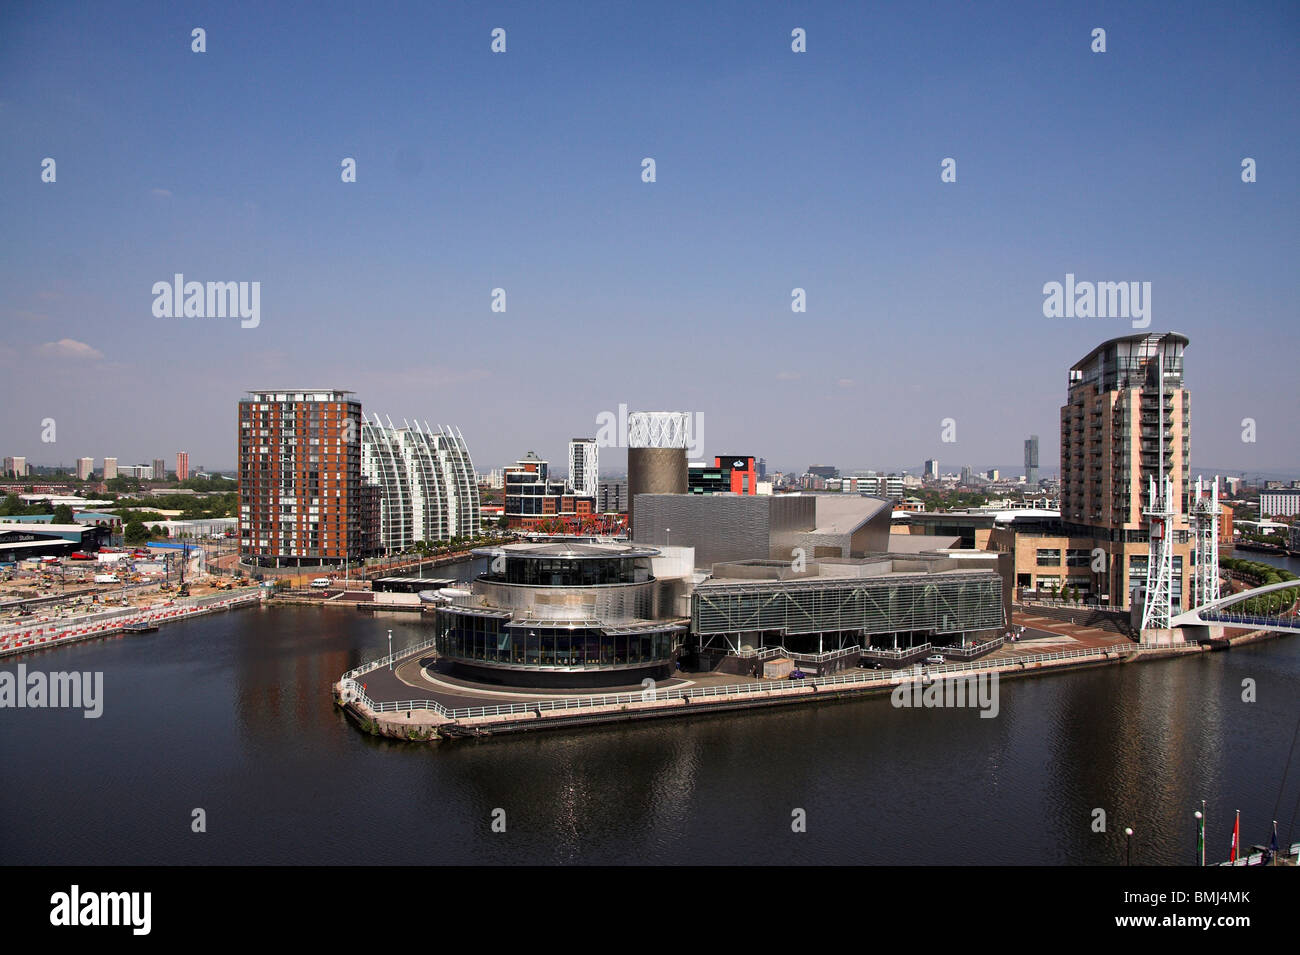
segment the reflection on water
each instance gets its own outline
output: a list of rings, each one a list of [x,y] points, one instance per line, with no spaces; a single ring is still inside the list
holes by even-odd
[[[1207,799],[1209,858],[1226,857],[1233,811],[1241,808],[1245,843],[1266,839],[1300,705],[1300,640],[1290,638],[1203,657],[1002,681],[999,718],[981,720],[975,710],[893,709],[886,696],[844,703],[433,745],[409,745],[364,737],[333,708],[328,687],[344,670],[386,652],[390,626],[396,647],[427,638],[427,624],[409,615],[372,616],[343,608],[261,608],[187,621],[155,633],[53,650],[25,659],[29,668],[104,670],[106,703],[99,721],[62,711],[4,710],[0,748],[7,784],[0,788],[0,861],[8,863],[578,863],[1114,863],[1123,860],[1123,827],[1135,828],[1135,862],[1188,864],[1194,852],[1193,812]],[[207,810],[208,833],[190,832],[191,810]],[[1256,680],[1258,703],[1242,703],[1242,679]],[[1293,806],[1300,775],[1293,772],[1281,805]],[[790,831],[796,808],[807,813],[807,833]],[[492,812],[505,810],[507,832],[491,832]],[[1107,832],[1092,832],[1093,810],[1106,812]]]

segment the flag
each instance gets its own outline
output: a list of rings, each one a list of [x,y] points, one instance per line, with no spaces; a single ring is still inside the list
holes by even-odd
[[[1277,854],[1279,848],[1277,836],[1277,822],[1273,820],[1273,831],[1267,848],[1263,855],[1262,862],[1263,865],[1270,865]]]
[[[1233,862],[1237,861],[1239,849],[1239,837],[1240,811],[1237,810],[1234,825],[1229,862]]]

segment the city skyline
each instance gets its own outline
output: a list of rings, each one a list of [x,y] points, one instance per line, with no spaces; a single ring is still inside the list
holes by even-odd
[[[749,448],[775,462],[1018,461],[1026,435],[1042,434],[1042,462],[1057,461],[1056,422],[1070,363],[1101,341],[1132,331],[1128,319],[1045,318],[1048,284],[1137,282],[1150,331],[1187,334],[1199,459],[1251,473],[1300,471],[1294,415],[1266,392],[1242,394],[1240,375],[1278,368],[1297,343],[1291,279],[1300,209],[1283,162],[1300,140],[1289,93],[1300,76],[1284,42],[1300,16],[1294,8],[1071,11],[1033,8],[1003,22],[992,45],[983,13],[952,5],[921,19],[904,10],[768,10],[728,3],[681,17],[503,6],[490,21],[415,10],[403,30],[342,8],[292,27],[259,10],[205,13],[206,51],[191,51],[192,14],[175,9],[127,20],[101,9],[7,11],[0,42],[1,201],[19,224],[3,238],[0,367],[14,397],[0,429],[2,450],[43,462],[42,422],[57,422],[57,460],[90,453],[148,462],[162,446],[184,447],[216,469],[235,465],[231,399],[262,381],[333,383],[375,408],[414,408],[432,420],[456,420],[485,468],[534,448],[561,462],[566,441],[617,408],[672,408],[705,414],[707,453]],[[178,275],[203,283],[258,283],[259,320],[158,317],[153,287]],[[508,382],[580,374],[583,387],[544,388],[526,405],[513,400]],[[497,21],[510,35],[507,53],[490,52]],[[793,27],[807,31],[807,53],[791,51]],[[1096,26],[1107,29],[1106,52],[1089,49]],[[1259,164],[1257,181],[1242,182],[1243,157]],[[57,160],[57,180],[41,181],[45,157]],[[956,159],[956,182],[941,181],[944,159]],[[356,182],[342,182],[340,164],[355,159]],[[656,160],[655,182],[643,182],[643,158]],[[1244,419],[1257,423],[1254,443],[1242,441]],[[792,312],[794,291],[804,290],[807,312]],[[956,422],[955,443],[940,438],[946,419]],[[239,143],[237,160],[212,144]]]

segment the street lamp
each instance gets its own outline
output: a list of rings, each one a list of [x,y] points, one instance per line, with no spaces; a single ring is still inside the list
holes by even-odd
[[[1126,827],[1124,831],[1126,838],[1126,864],[1131,866],[1131,841],[1134,830],[1131,828]]]
[[[387,632],[388,638],[389,660],[389,669],[392,670],[392,631],[390,628]]]
[[[666,546],[670,546],[670,538],[671,528],[665,528],[666,534]]]
[[[1204,863],[1203,812],[1199,811],[1195,811],[1194,817],[1197,821],[1197,830],[1198,854],[1197,864],[1203,867]]]

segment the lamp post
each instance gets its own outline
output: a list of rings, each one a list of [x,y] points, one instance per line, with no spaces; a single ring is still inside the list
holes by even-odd
[[[1126,865],[1131,866],[1131,842],[1133,834],[1133,829],[1126,827],[1124,831],[1126,838]]]
[[[1204,817],[1202,811],[1196,811],[1193,816],[1197,821],[1197,865],[1204,867],[1204,821]]]
[[[392,664],[392,631],[390,628],[387,632],[388,638],[389,660],[389,667],[390,671],[393,669]]]
[[[666,534],[666,546],[670,546],[670,538],[671,528],[665,528]]]
[[[1201,811],[1202,815],[1201,834],[1202,843],[1200,857],[1200,863],[1203,868],[1205,864],[1205,823],[1204,821],[1207,816],[1206,807],[1206,800],[1202,800],[1202,807]]]

